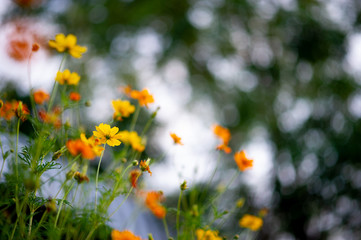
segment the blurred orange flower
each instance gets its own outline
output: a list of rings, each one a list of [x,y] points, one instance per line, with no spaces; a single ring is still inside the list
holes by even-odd
[[[39,90],[35,91],[33,95],[34,97],[35,102],[36,104],[40,104],[40,105],[44,103],[44,102],[49,100],[50,96],[49,94],[42,90]]]
[[[81,95],[79,93],[75,92],[71,92],[69,96],[69,99],[72,101],[76,101],[74,102],[80,101],[81,97]]]
[[[82,157],[89,160],[95,158],[95,155],[92,149],[89,145],[85,143],[80,139],[75,139],[77,140],[68,140],[66,144],[66,146],[71,155],[76,156],[80,154],[81,154]]]
[[[130,97],[139,101],[140,106],[144,106],[148,107],[148,104],[154,102],[154,100],[153,96],[149,93],[147,89],[143,89],[142,91],[132,90],[130,93]]]
[[[134,235],[131,231],[125,230],[120,232],[120,231],[113,229],[111,233],[111,236],[112,240],[141,240],[141,238],[137,236]]]
[[[39,112],[39,116],[41,120],[45,123],[53,124],[55,128],[59,129],[60,128],[62,123],[61,122],[60,118],[61,110],[59,107],[55,107],[52,112],[49,112],[49,113],[43,110],[40,110]]]
[[[228,154],[231,152],[231,148],[228,145],[229,142],[231,138],[231,135],[229,129],[223,127],[219,125],[214,125],[213,127],[213,131],[216,136],[222,140],[222,144],[218,145],[216,149],[218,150],[222,150],[226,153]]]
[[[166,214],[166,209],[159,203],[165,200],[162,192],[158,191],[152,191],[147,193],[145,201],[145,204],[148,208],[156,217],[160,218],[164,218]]]
[[[89,137],[91,138],[86,138],[85,134],[83,133],[80,134],[80,139],[89,146],[93,151],[96,156],[100,156],[102,152],[105,149],[101,146],[99,145],[101,144],[99,140],[100,139],[97,139],[93,136]]]
[[[243,151],[237,152],[234,155],[234,159],[239,168],[240,171],[245,171],[247,169],[252,167],[253,165],[253,160],[247,158],[245,152],[245,151],[241,150]]]
[[[141,171],[139,169],[135,169],[131,171],[129,175],[129,179],[131,183],[132,187],[137,188],[137,181],[138,179],[141,175]]]
[[[7,101],[4,103],[2,109],[1,107],[0,116],[3,118],[9,121],[10,120],[14,117],[15,117],[15,108],[16,102],[15,100],[11,101],[12,102]]]
[[[179,137],[174,133],[170,133],[170,135],[174,142],[174,144],[185,145],[181,142],[181,138]]]

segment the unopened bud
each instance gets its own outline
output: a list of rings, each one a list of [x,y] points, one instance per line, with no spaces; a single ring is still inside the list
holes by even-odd
[[[149,233],[148,236],[148,240],[154,240],[154,239],[151,233]]]
[[[235,240],[239,239],[239,235],[237,234],[232,238]]]
[[[122,158],[121,160],[124,164],[125,162],[126,164],[127,160],[126,158]]]
[[[3,100],[0,99],[0,111],[2,109],[3,105],[4,105]]]
[[[90,107],[91,106],[91,102],[90,101],[86,101],[85,104],[86,107]]]
[[[156,107],[158,108],[152,113],[151,118],[155,118],[157,114],[157,113],[160,109],[160,107]]]
[[[184,180],[182,184],[180,186],[181,191],[183,191],[187,189],[187,182]]]
[[[50,197],[45,205],[47,212],[55,212],[57,209],[56,203],[55,199],[52,199]]]
[[[132,163],[133,166],[138,166],[139,162],[138,160],[133,160]]]
[[[39,50],[40,46],[36,43],[35,42],[32,46],[32,50],[33,52],[37,52]]]
[[[79,172],[77,172],[74,174],[74,178],[78,183],[79,184],[80,184],[85,181],[89,182],[89,178],[84,174]]]

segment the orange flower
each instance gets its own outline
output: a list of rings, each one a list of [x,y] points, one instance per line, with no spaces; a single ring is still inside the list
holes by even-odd
[[[112,240],[141,240],[141,238],[137,236],[134,235],[131,231],[125,230],[120,232],[120,231],[113,229],[111,233],[111,236]]]
[[[129,175],[129,179],[132,185],[132,187],[137,188],[137,181],[138,179],[141,175],[141,171],[139,169],[135,169],[131,171]]]
[[[36,104],[40,104],[40,105],[44,103],[44,102],[49,100],[50,97],[49,94],[42,90],[39,90],[35,91],[33,95],[34,97],[35,102]]]
[[[140,105],[148,107],[148,104],[154,102],[154,99],[152,95],[150,94],[149,93],[147,89],[143,89],[142,91],[132,90],[130,93],[130,97],[134,99],[137,99]]]
[[[158,191],[159,192],[153,191],[147,193],[145,201],[145,204],[148,208],[156,217],[160,218],[164,218],[166,214],[166,209],[159,203],[165,200],[162,192]]]
[[[228,145],[224,144],[221,144],[217,146],[216,149],[222,151],[222,150],[226,153],[228,154],[231,153],[232,150],[231,149]]]
[[[79,93],[75,92],[71,92],[69,96],[69,99],[73,101],[80,101],[81,97],[81,95]]]
[[[243,150],[239,152],[237,152],[235,153],[234,158],[235,161],[238,166],[240,171],[245,171],[247,169],[252,167],[253,165],[253,160],[247,158],[244,151]]]
[[[226,153],[228,154],[231,152],[231,148],[228,146],[229,140],[230,142],[231,136],[230,131],[226,128],[223,127],[219,125],[214,125],[213,127],[213,131],[215,135],[223,141],[223,143],[217,146],[216,150],[222,150]]]
[[[89,145],[85,143],[80,139],[75,139],[77,140],[68,140],[66,144],[67,148],[71,155],[76,156],[80,154],[82,155],[82,157],[89,160],[95,158],[95,155],[92,149]]]
[[[61,122],[60,118],[61,110],[59,107],[55,107],[52,112],[47,113],[46,111],[42,110],[39,111],[39,116],[41,120],[45,123],[53,124],[55,128],[59,129],[60,128],[62,123]]]
[[[170,135],[172,138],[174,142],[174,144],[185,145],[181,142],[181,138],[179,137],[174,133],[170,133]]]
[[[139,164],[139,166],[142,171],[146,171],[151,175],[152,175],[152,171],[151,173],[149,166],[150,162],[150,158],[149,158],[145,161],[146,160],[141,160]]]
[[[120,87],[119,90],[124,92],[128,97],[130,97],[132,90],[132,88],[128,85],[124,87]]]
[[[0,116],[9,121],[10,120],[15,116],[15,107],[16,101],[12,101],[10,102],[6,101],[3,105],[0,112]]]
[[[91,138],[86,138],[85,134],[83,133],[80,134],[80,139],[89,146],[90,146],[96,156],[100,156],[102,152],[104,149],[101,145],[100,147],[101,142],[93,136],[89,137]]]
[[[22,104],[24,103],[21,101],[16,101],[14,105],[14,108],[15,114],[20,120],[25,121],[30,113],[30,112],[26,104]]]

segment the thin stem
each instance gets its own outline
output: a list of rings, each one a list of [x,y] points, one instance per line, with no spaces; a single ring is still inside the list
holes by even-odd
[[[30,239],[32,227],[33,217],[35,211],[33,209],[31,212],[31,216],[29,222],[29,228],[28,235],[28,239]]]
[[[98,184],[98,180],[100,167],[101,163],[105,150],[106,144],[104,144],[104,150],[102,151],[98,165],[96,176],[96,185],[95,200],[95,213],[97,210],[97,200]]]
[[[6,161],[5,157],[2,144],[1,137],[0,135],[0,146],[3,159],[3,161],[0,173],[0,178],[1,180],[3,170],[5,163],[5,159]]]
[[[44,220],[47,213],[47,211],[44,211],[44,212],[39,222],[37,227],[33,232],[32,234],[34,235],[38,230],[39,229],[41,225]]]
[[[140,108],[141,108],[138,102],[138,105],[135,113],[134,113],[130,127],[130,131],[129,129],[130,132],[134,130],[136,122],[138,118],[140,112]]]
[[[182,196],[183,190],[181,190],[178,201],[177,209],[176,224],[177,236],[177,240],[179,237],[179,225],[180,209],[180,205]]]
[[[64,201],[71,190],[75,183],[76,182],[73,182],[69,189],[64,195],[62,199],[61,203],[59,207],[59,209],[55,220],[54,227],[56,227],[58,219],[59,219],[59,217],[62,207]]]
[[[59,82],[55,81],[53,87],[51,94],[51,95],[48,107],[48,112],[49,112],[54,102],[55,96],[56,96],[56,92],[58,87],[58,83]],[[65,60],[67,55],[65,54],[67,53],[64,53],[59,67],[58,71],[60,71]]]
[[[168,240],[170,238],[167,224],[165,217],[163,219],[163,223],[167,237]]]
[[[133,187],[131,187],[126,196],[123,200],[113,212],[107,217],[105,221],[109,220],[120,208],[127,199],[132,191],[133,189]]]
[[[19,217],[20,212],[19,211],[19,201],[18,197],[19,191],[18,180],[19,182],[18,164],[18,149],[19,135],[20,121],[21,121],[19,117],[17,124],[16,133],[16,137],[15,154],[15,171],[17,183],[16,184],[16,193],[15,191],[16,206],[17,216]]]

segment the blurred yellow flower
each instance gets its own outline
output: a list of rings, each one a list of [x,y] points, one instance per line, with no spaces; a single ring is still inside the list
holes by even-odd
[[[119,129],[120,128],[116,127],[111,128],[110,125],[102,123],[98,126],[96,126],[96,131],[93,131],[93,135],[97,138],[98,138],[101,144],[107,144],[110,146],[117,146],[121,144],[121,143],[119,140],[121,137],[120,133],[118,133]]]
[[[76,36],[70,34],[66,36],[65,35],[61,33],[62,34],[58,34],[55,36],[55,40],[50,40],[49,42],[49,46],[56,49],[59,53],[60,52],[68,51],[70,55],[74,57],[75,58],[81,58],[82,54],[86,52],[87,48],[83,46],[80,46],[76,44],[77,40]]]
[[[74,85],[78,85],[79,79],[80,81],[80,77],[76,72],[72,72],[72,73],[67,69],[62,72],[58,71],[55,80],[60,83],[58,84],[64,85],[62,84]]]
[[[133,105],[128,101],[123,101],[119,99],[112,101],[113,108],[115,112],[114,111],[113,118],[116,120],[121,121],[122,119],[122,117],[129,117],[135,110],[135,106]]]
[[[197,240],[222,240],[222,237],[218,236],[218,231],[206,230],[201,229],[197,229],[196,232],[196,234]]]
[[[120,132],[121,137],[120,140],[125,143],[131,145],[133,149],[139,152],[140,152],[144,151],[145,147],[142,143],[142,138],[134,131],[130,132],[125,130]]]
[[[174,142],[174,144],[185,145],[181,142],[181,138],[179,137],[174,133],[170,133],[170,135]]]
[[[251,229],[249,230],[255,231],[259,230],[262,226],[263,225],[263,221],[262,218],[257,217],[249,214],[246,214],[240,219],[239,224],[241,227]]]
[[[238,166],[240,171],[245,171],[247,169],[252,167],[253,165],[253,160],[247,158],[244,151],[242,149],[242,151],[235,153],[234,158],[235,161]]]
[[[120,231],[113,229],[111,233],[111,236],[112,240],[141,240],[141,238],[137,236],[135,236],[132,232],[128,230]]]

